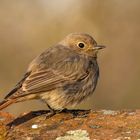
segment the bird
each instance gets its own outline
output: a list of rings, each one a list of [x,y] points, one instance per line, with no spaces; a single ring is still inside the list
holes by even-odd
[[[23,77],[15,86],[12,90],[8,93],[0,104],[0,110],[5,108],[14,103],[16,103],[34,99],[41,100],[47,105],[50,111],[53,115],[57,110],[62,110],[68,107],[72,107],[80,103],[85,100],[88,96],[92,95],[96,87],[99,76],[99,67],[97,61],[97,54],[99,50],[105,48],[104,44],[99,46],[92,36],[86,33],[71,33],[65,37],[65,38],[55,45],[46,49],[46,50],[39,55],[29,64],[28,68]]]

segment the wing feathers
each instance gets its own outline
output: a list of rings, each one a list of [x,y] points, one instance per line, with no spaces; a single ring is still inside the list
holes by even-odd
[[[55,72],[53,71],[55,70],[48,70],[50,71],[46,70],[48,71],[34,73],[29,76],[25,81],[22,86],[22,88],[28,92],[32,92],[36,93],[37,92],[41,92],[45,90],[46,91],[51,90],[60,86],[61,86],[62,83],[68,81],[68,78],[70,81],[70,78],[66,77]]]

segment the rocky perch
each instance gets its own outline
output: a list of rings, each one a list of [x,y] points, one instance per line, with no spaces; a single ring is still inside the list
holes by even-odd
[[[140,110],[123,110],[119,111],[105,110],[67,110],[69,111],[59,113],[51,117],[46,119],[46,115],[49,111],[45,111],[41,110],[43,111],[37,111],[33,112],[25,113],[21,115],[17,118],[15,118],[11,115],[8,113],[0,112],[0,140],[140,140]]]

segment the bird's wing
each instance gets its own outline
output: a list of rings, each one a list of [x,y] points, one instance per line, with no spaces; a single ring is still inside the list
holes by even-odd
[[[4,99],[6,99],[13,95],[14,93],[18,91],[18,89],[20,89],[21,88],[23,83],[25,80],[30,74],[30,72],[29,72],[25,73],[25,75],[23,77],[16,85],[5,97]]]
[[[10,92],[6,97],[6,99],[10,97],[15,97],[24,96],[26,94],[31,94],[43,92],[55,89],[59,87],[63,87],[63,85],[70,83],[72,83],[77,80],[82,79],[87,76],[87,71],[83,69],[85,63],[87,63],[80,59],[82,58],[80,56],[71,52],[67,49],[66,49],[61,46],[57,46],[57,48],[54,48],[50,49],[43,53],[33,61],[34,62],[30,64],[28,71],[29,74],[20,81],[17,87]],[[17,91],[21,90],[20,91],[20,92]]]
[[[72,61],[74,62],[66,61],[68,62],[62,61],[60,63],[56,64],[57,65],[53,68],[49,68],[39,69],[36,71],[31,73],[27,78],[22,85],[22,89],[27,93],[31,93],[44,92],[55,89],[61,87],[63,87],[65,84],[72,83],[80,79],[82,79],[87,76],[87,74],[84,70],[83,72],[82,64]]]

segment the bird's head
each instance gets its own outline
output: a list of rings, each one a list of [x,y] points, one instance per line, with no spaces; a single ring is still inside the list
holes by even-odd
[[[96,41],[89,35],[84,33],[72,33],[70,34],[63,39],[60,43],[62,45],[66,46],[70,48],[78,53],[83,54],[94,57],[97,57],[97,54],[99,50],[104,48],[106,47],[102,45],[98,45]]]

